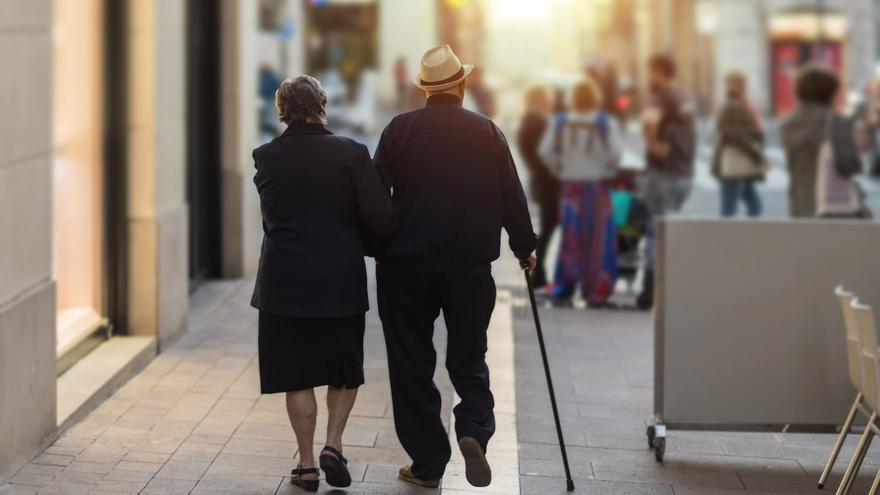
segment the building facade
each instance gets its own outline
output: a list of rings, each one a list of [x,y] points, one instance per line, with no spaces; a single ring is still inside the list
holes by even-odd
[[[391,103],[397,96],[396,64],[403,59],[412,79],[422,52],[438,40],[438,10],[444,0],[221,0],[162,1],[158,0],[34,0],[0,5],[0,124],[0,481],[7,478],[65,429],[187,331],[188,296],[204,279],[248,277],[255,272],[262,238],[259,203],[253,184],[252,150],[259,140],[257,75],[263,62],[275,66],[285,77],[309,71],[315,54],[356,54],[354,77],[372,71],[376,76],[372,99]],[[332,57],[317,63],[340,63]]]
[[[256,75],[257,0],[225,0],[220,3],[198,0],[187,2],[92,0],[34,0],[0,5],[0,115],[0,291],[0,481],[11,475],[65,427],[187,331],[188,293],[203,278],[247,276],[255,271],[260,241],[259,208],[251,180],[251,151],[256,141]]]
[[[720,101],[723,96],[723,78],[730,70],[738,70],[746,74],[751,81],[750,90],[757,105],[769,114],[783,114],[790,110],[794,103],[791,83],[798,68],[806,63],[815,61],[830,65],[839,71],[847,88],[854,88],[864,84],[875,72],[877,53],[877,2],[873,0],[849,0],[845,2],[836,2],[808,0],[707,0],[715,20],[711,24],[715,66],[715,101]]]

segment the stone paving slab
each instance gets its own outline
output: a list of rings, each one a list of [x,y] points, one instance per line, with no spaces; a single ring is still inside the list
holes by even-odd
[[[816,490],[816,482],[835,440],[835,435],[815,434],[669,431],[665,463],[658,464],[646,444],[645,429],[653,413],[653,335],[649,313],[542,308],[541,313],[569,458],[578,493],[597,494],[644,494],[709,495],[808,493],[833,493],[858,440],[850,434],[825,491]],[[565,494],[564,475],[536,337],[530,314],[515,310],[517,405],[521,490],[523,494]],[[870,453],[852,493],[866,493],[880,463],[880,453],[876,447]]]
[[[74,425],[0,489],[0,494],[285,494],[302,493],[288,482],[297,446],[284,409],[283,395],[260,396],[256,351],[256,311],[248,306],[252,281],[220,281],[206,284],[191,297],[190,331],[86,417]],[[362,387],[343,440],[346,455],[350,458],[354,484],[345,494],[423,494],[440,492],[416,488],[397,479],[397,468],[409,462],[394,433],[383,336],[376,313],[372,310],[367,316],[365,347],[366,384]],[[444,401],[443,418],[449,418],[453,391],[444,369],[436,376]],[[327,426],[325,410],[318,417],[317,439],[320,445]],[[438,352],[446,352],[441,319],[436,333]],[[338,493],[323,483],[321,493]],[[322,402],[326,392],[322,389],[318,397]]]
[[[288,475],[297,446],[285,414],[282,395],[260,396],[256,358],[256,314],[247,304],[251,284],[247,281],[209,283],[192,298],[189,333],[62,436],[0,488],[0,494],[294,494]],[[578,493],[609,495],[734,495],[738,494],[829,493],[839,479],[856,442],[853,435],[846,444],[825,492],[816,491],[815,482],[834,441],[833,435],[805,434],[671,431],[665,463],[659,465],[646,445],[644,430],[652,413],[652,335],[649,315],[644,313],[541,308],[571,466]],[[507,353],[515,355],[515,372],[496,373],[502,366],[497,355],[492,365],[496,392],[511,386],[513,399],[498,401],[499,434],[489,449],[497,472],[519,472],[517,481],[501,475],[488,490],[475,491],[462,482],[460,472],[444,481],[443,494],[460,495],[478,493],[567,494],[535,334],[522,289],[514,287],[513,329],[516,343]],[[362,388],[344,442],[355,481],[346,494],[419,494],[440,492],[415,488],[396,480],[397,468],[409,461],[394,434],[383,339],[377,317],[370,312],[365,344],[367,384]],[[880,454],[875,447],[869,455],[853,493],[865,493],[880,465]],[[437,382],[444,396],[444,417],[448,419],[453,394],[444,369],[437,372]],[[515,287],[517,273],[510,270],[495,277]],[[438,351],[444,352],[442,319],[437,330]],[[319,436],[324,430],[325,414],[319,415]],[[323,486],[323,493],[342,493]],[[454,461],[449,471],[462,470]]]

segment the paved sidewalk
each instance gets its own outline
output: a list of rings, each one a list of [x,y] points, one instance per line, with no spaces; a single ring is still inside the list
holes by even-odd
[[[816,490],[816,483],[836,437],[828,434],[736,433],[669,431],[664,464],[657,463],[648,447],[644,430],[652,414],[653,338],[649,313],[619,311],[595,311],[542,308],[542,318],[571,466],[578,493],[610,495],[720,495],[798,493],[833,493],[855,446],[857,434],[851,436],[824,491]],[[534,328],[524,305],[517,306],[516,339],[517,413],[522,495],[566,494],[563,471]],[[876,447],[867,459],[852,493],[866,493],[880,462]]]
[[[191,299],[190,332],[82,421],[71,428],[5,486],[0,486],[0,493],[21,494],[274,494],[300,493],[289,484],[289,474],[297,446],[285,412],[282,395],[260,396],[256,354],[256,313],[248,304],[252,282],[211,282],[200,289]],[[345,493],[374,494],[438,493],[434,490],[419,489],[397,480],[397,468],[409,462],[394,433],[383,338],[376,313],[372,311],[368,313],[365,347],[366,384],[361,390],[344,439],[346,455],[352,460],[353,486]],[[444,371],[437,373],[437,383],[444,397],[444,418],[449,418],[452,390]],[[318,442],[325,430],[326,415],[320,415],[318,423]],[[441,357],[444,351],[442,324],[438,324],[438,345]],[[322,483],[322,493],[331,488]]]

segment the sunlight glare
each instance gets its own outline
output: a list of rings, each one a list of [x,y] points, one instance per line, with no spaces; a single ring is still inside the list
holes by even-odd
[[[565,4],[570,2],[570,0],[492,0],[490,6],[490,12],[491,22],[496,25],[523,24],[537,24],[546,23],[550,21],[555,10]]]

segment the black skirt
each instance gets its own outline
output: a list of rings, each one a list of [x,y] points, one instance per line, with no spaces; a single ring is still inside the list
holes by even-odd
[[[356,388],[364,383],[363,360],[363,344],[365,325],[365,317],[363,313],[354,316],[334,318],[296,318],[271,314],[261,311],[259,315],[259,334],[258,341],[261,393],[266,394],[301,390],[327,385],[337,388]]]

